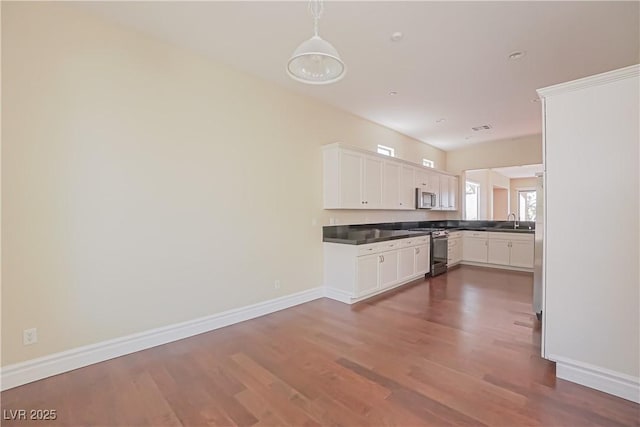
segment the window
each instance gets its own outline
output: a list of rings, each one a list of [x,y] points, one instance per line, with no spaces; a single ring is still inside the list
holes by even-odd
[[[423,158],[422,164],[424,165],[422,166],[433,168],[435,167],[434,161],[427,159]]]
[[[380,154],[386,155],[392,157],[394,157],[394,150],[393,148],[382,145],[378,145],[377,148],[377,152]]]
[[[520,221],[536,221],[536,190],[518,190],[518,217]]]
[[[476,183],[470,181],[466,181],[465,208],[465,220],[478,220],[479,216],[480,189],[480,185]]]

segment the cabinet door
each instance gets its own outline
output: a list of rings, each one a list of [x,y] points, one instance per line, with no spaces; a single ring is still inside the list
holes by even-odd
[[[375,291],[379,288],[378,275],[378,265],[381,259],[379,255],[376,254],[372,255],[362,256],[357,258],[357,283],[356,296],[361,296]]]
[[[401,281],[407,279],[415,274],[415,255],[414,257],[415,247],[408,247],[398,251],[398,280]]]
[[[463,237],[463,250],[462,252],[464,261],[469,261],[473,262],[486,263],[488,258],[487,243],[487,239],[483,238]]]
[[[462,243],[462,238],[458,239],[458,244],[455,250],[454,255],[454,263],[460,263],[462,260],[462,250],[463,252]]]
[[[428,187],[428,191],[436,194],[436,201],[434,210],[442,210],[441,205],[440,182],[440,175],[432,172],[429,176]]]
[[[516,267],[533,268],[534,260],[534,241],[512,241],[511,244],[510,265]]]
[[[488,239],[488,262],[492,264],[505,265],[509,265],[510,259],[510,243],[508,240],[496,239]]]
[[[416,188],[420,188],[424,190],[429,191],[429,173],[426,171],[422,169],[416,169],[415,175],[414,186]]]
[[[460,261],[457,258],[457,256],[458,250],[461,244],[461,238],[451,239],[451,237],[448,241],[448,264],[451,265],[455,264]]]
[[[378,209],[382,208],[382,194],[383,172],[383,160],[374,157],[364,156],[363,196],[364,203],[364,207],[368,209]]]
[[[403,165],[402,167],[400,189],[400,203],[402,209],[416,209],[416,199],[414,182],[415,180],[415,169],[410,166]]]
[[[451,210],[457,210],[457,205],[459,186],[459,181],[457,177],[449,177],[449,206]]]
[[[360,154],[342,150],[340,158],[340,206],[343,208],[365,208],[364,200],[362,194],[362,188],[363,166],[364,156]]]
[[[384,289],[385,288],[394,284],[398,282],[398,250],[381,253],[380,255],[379,272],[380,288]]]
[[[449,176],[444,175],[440,175],[440,208],[443,210],[449,210]]]
[[[415,274],[427,274],[430,270],[430,247],[427,243],[414,248],[415,262]]]
[[[400,198],[401,173],[402,171],[401,164],[389,161],[384,161],[384,168],[383,191],[383,207],[386,209],[402,209]]]

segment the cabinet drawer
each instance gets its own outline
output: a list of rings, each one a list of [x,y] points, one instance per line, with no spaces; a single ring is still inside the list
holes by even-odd
[[[464,231],[463,235],[465,236],[463,237],[483,238],[487,238],[489,233],[490,232],[472,231]],[[498,234],[502,234],[504,233],[500,233]]]
[[[493,240],[496,239],[500,240],[519,241],[534,241],[534,234],[517,233],[497,232],[490,232],[489,235],[489,239]]]
[[[418,237],[405,239],[400,240],[401,244],[402,247],[406,247],[422,245],[428,243],[430,238],[429,236],[420,236],[422,237]]]
[[[462,236],[462,231],[454,231],[449,233],[449,238],[450,240],[455,239],[461,238]]]
[[[357,256],[362,256],[377,253],[383,251],[383,246],[379,243],[373,243],[375,244],[370,244],[359,246],[357,250]]]
[[[412,239],[413,241],[414,239],[417,244],[424,244],[430,242],[430,236],[422,236],[420,237],[419,237]]]
[[[381,245],[381,251],[385,251],[396,250],[402,246],[401,244],[402,240],[391,240],[393,241],[384,242],[383,244],[379,244]]]

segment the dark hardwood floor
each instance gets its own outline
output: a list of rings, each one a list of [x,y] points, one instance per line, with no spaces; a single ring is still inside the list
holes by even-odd
[[[424,426],[475,425],[518,426],[522,425],[615,426],[640,425],[640,405],[555,378],[554,364],[539,358],[540,327],[531,312],[532,275],[464,266],[443,276],[416,283],[351,307],[325,298],[219,330],[83,368],[1,393],[3,414],[16,409],[57,409],[57,420],[48,424],[67,426],[202,426],[206,425],[271,426]],[[3,421],[2,426],[48,425],[42,421]]]

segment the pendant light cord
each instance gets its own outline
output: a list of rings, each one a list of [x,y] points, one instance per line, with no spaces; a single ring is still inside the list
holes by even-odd
[[[310,12],[313,17],[314,21],[314,36],[318,36],[318,24],[323,12],[323,0],[310,0],[308,7]]]

